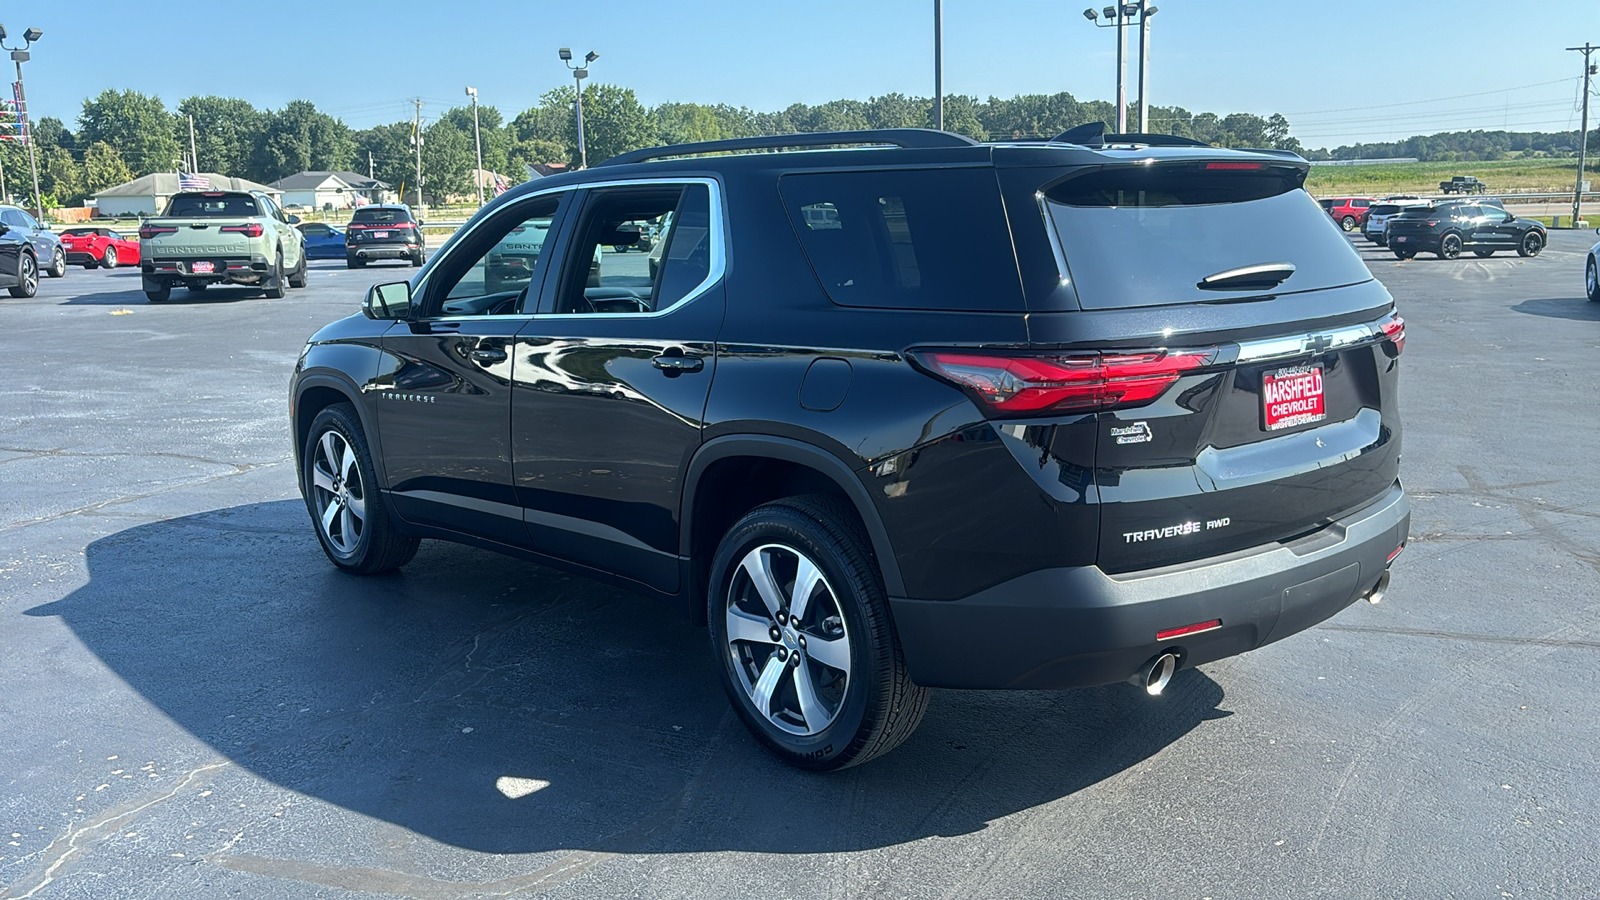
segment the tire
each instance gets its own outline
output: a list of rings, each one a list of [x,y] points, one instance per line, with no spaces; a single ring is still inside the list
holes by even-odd
[[[1387,246],[1387,238],[1383,235],[1379,235],[1374,238],[1374,242],[1380,246]]]
[[[1435,254],[1442,260],[1453,260],[1459,258],[1462,250],[1462,242],[1460,236],[1454,233],[1447,233],[1441,238],[1439,247]]]
[[[358,257],[346,256],[347,268],[352,269],[362,268],[366,265],[365,260]]]
[[[168,301],[171,295],[171,284],[163,284],[159,289],[155,290],[146,289],[145,292],[148,302],[153,303],[160,303]]]
[[[420,251],[411,258],[411,263],[412,267],[421,267],[425,262],[426,256]]]
[[[1354,230],[1357,223],[1355,218],[1351,216],[1346,216],[1341,219],[1340,223],[1341,227],[1346,233]]]
[[[24,252],[19,255],[18,262],[18,285],[9,288],[10,295],[15,298],[31,298],[36,296],[39,278],[37,261],[31,252]]]
[[[625,253],[628,249],[628,245],[613,245],[612,250],[617,253]]]
[[[296,270],[289,275],[289,287],[298,289],[307,287],[307,272],[308,264],[304,251],[302,250],[301,258],[297,265]]]
[[[307,508],[320,544],[333,564],[344,571],[365,575],[396,570],[410,561],[417,551],[420,539],[400,533],[393,522],[374,474],[375,470],[362,427],[354,408],[345,402],[326,407],[313,419],[302,455],[301,483]]]
[[[1473,251],[1475,256],[1479,258],[1490,258],[1496,251],[1492,249],[1480,249]]]
[[[712,561],[708,607],[711,642],[721,680],[732,704],[754,736],[770,751],[791,765],[810,770],[834,770],[864,763],[895,748],[915,730],[926,709],[930,691],[911,682],[870,546],[852,508],[839,498],[808,495],[764,505],[744,515],[724,536]],[[811,586],[795,627],[787,615],[794,609],[794,588],[804,576]]]
[[[281,299],[286,295],[285,284],[286,277],[281,249],[277,252],[273,274],[268,285],[263,291],[263,295],[269,299]]]
[[[67,266],[63,250],[58,246],[53,252],[50,266],[45,269],[45,273],[48,277],[55,278],[63,278],[67,273]]]
[[[1592,255],[1587,261],[1586,270],[1586,291],[1589,302],[1600,303],[1600,268],[1597,268],[1597,261]]]
[[[1408,260],[1414,258],[1416,252],[1411,250],[1393,249],[1392,251],[1397,258],[1403,260]]]
[[[100,263],[91,261],[82,264],[82,267],[86,270],[92,270],[96,268],[100,267]]]
[[[110,269],[116,268],[118,264],[118,255],[115,247],[108,246],[104,252],[100,264],[103,268]],[[87,265],[84,267],[88,268],[91,266]]]
[[[188,292],[196,294],[202,293],[210,286],[204,282],[193,283],[185,284],[185,287]]]
[[[1535,257],[1541,252],[1544,246],[1544,241],[1537,231],[1529,231],[1518,245],[1517,251],[1520,256],[1527,258]]]

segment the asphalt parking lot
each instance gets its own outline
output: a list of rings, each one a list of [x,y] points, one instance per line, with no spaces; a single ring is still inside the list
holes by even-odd
[[[224,289],[154,307],[145,303],[136,270],[73,271],[29,300],[0,301],[0,897],[856,897],[979,898],[1600,897],[1600,479],[1590,461],[1599,446],[1600,307],[1582,297],[1584,233],[1557,233],[1542,257],[1404,261],[1356,239],[1406,316],[1403,477],[1414,501],[1412,535],[1383,604],[1354,606],[1324,625],[1255,653],[1183,672],[1156,701],[1125,685],[1064,693],[937,693],[918,733],[885,759],[832,776],[793,772],[764,753],[735,718],[714,678],[704,633],[649,600],[492,553],[429,541],[402,574],[364,580],[337,574],[320,553],[295,485],[286,425],[288,376],[306,335],[355,308],[366,285],[409,277],[411,269],[312,262],[310,286],[275,301]]]

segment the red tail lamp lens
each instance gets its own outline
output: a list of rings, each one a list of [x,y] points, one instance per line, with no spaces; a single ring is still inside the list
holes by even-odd
[[[1205,169],[1210,170],[1260,170],[1264,168],[1264,164],[1257,162],[1210,162],[1205,164]]]
[[[1386,337],[1394,343],[1396,355],[1402,353],[1405,345],[1406,335],[1404,319],[1397,314],[1382,323],[1381,328]]]
[[[991,409],[1012,413],[1095,410],[1138,405],[1155,400],[1184,373],[1201,368],[1215,360],[1216,348],[1192,350],[1158,350],[1134,352],[1092,352],[1057,355],[1010,356],[928,350],[914,355],[931,372],[968,390]]]
[[[261,236],[263,229],[259,223],[250,223],[244,225],[222,226],[219,231],[225,233],[238,233],[252,238]]]
[[[1222,623],[1219,618],[1207,621],[1161,631],[1156,634],[1156,641],[1163,641],[1179,637],[1191,635],[1219,629]]]

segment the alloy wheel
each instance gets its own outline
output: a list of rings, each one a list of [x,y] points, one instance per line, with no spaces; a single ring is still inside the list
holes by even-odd
[[[1600,301],[1600,270],[1597,270],[1597,263],[1592,257],[1588,262],[1586,268],[1586,286],[1588,298],[1593,301]]]
[[[847,698],[851,668],[850,637],[837,595],[818,565],[799,550],[782,544],[765,544],[750,550],[741,560],[731,580],[725,605],[727,652],[745,694],[759,715],[776,728],[799,736],[816,735],[835,721]]]
[[[103,256],[103,265],[107,268],[115,268],[118,263],[117,251],[115,247],[107,247]]]
[[[67,269],[65,258],[63,251],[58,246],[53,253],[51,264],[50,273],[51,277],[64,277]]]
[[[1542,250],[1542,242],[1536,232],[1530,232],[1523,238],[1523,255],[1528,256],[1535,256]]]
[[[21,255],[19,265],[20,283],[30,297],[36,292],[38,284],[38,272],[37,263],[31,255],[25,253]]]
[[[366,529],[366,496],[356,455],[347,440],[337,431],[331,429],[324,432],[317,443],[312,466],[312,485],[318,523],[325,539],[343,555],[354,554]]]

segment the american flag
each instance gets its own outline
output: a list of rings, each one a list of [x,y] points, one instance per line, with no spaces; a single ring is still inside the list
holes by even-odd
[[[201,174],[179,172],[179,191],[209,190],[212,186],[209,178]]]
[[[494,173],[493,196],[498,197],[509,189],[509,185],[505,178],[498,173]]]

